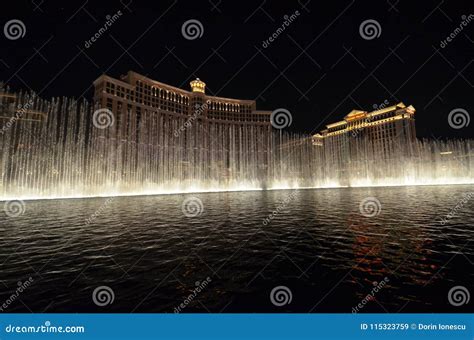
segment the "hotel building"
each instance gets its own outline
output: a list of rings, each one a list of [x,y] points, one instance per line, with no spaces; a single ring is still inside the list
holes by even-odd
[[[144,113],[154,112],[158,114],[187,119],[195,113],[196,109],[200,107],[198,119],[211,124],[215,123],[250,124],[267,128],[270,126],[270,117],[271,111],[260,111],[256,109],[256,102],[252,100],[242,100],[206,95],[206,84],[198,78],[190,82],[191,92],[153,80],[130,70],[127,74],[117,79],[104,75],[100,76],[94,83],[95,89],[94,102],[103,108],[108,108],[118,116],[125,118],[129,115],[140,117]]]
[[[413,106],[406,107],[402,102],[395,105],[383,108],[370,112],[358,110],[354,110],[345,116],[343,120],[327,125],[325,129],[312,136],[313,145],[319,147],[319,156],[332,171],[336,171],[339,178],[348,177],[348,168],[362,175],[366,172],[365,168],[370,162],[383,160],[398,159],[400,155],[409,157],[415,153],[414,147],[416,139],[415,120],[415,110]]]
[[[95,82],[94,104],[96,108],[107,108],[113,113],[115,122],[113,127],[100,131],[94,131],[98,145],[105,140],[117,140],[117,144],[129,141],[145,148],[150,145],[156,146],[156,154],[160,159],[161,167],[170,164],[179,164],[173,171],[181,173],[182,178],[219,178],[223,180],[227,178],[267,178],[272,155],[270,149],[272,134],[272,128],[270,120],[271,111],[256,110],[256,100],[243,100],[206,95],[206,84],[198,78],[190,82],[191,92],[153,80],[137,73],[130,71],[118,80],[103,74]],[[258,164],[258,169],[252,169],[249,164]],[[124,154],[123,164],[127,163],[128,156]],[[108,152],[104,148],[103,155]]]

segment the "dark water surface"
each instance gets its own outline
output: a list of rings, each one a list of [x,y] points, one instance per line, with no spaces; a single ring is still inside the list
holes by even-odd
[[[27,201],[24,214],[18,217],[8,217],[1,210],[0,235],[0,305],[17,291],[18,285],[32,277],[33,283],[2,308],[8,312],[172,312],[182,303],[182,312],[350,312],[384,279],[384,284],[372,298],[366,299],[360,312],[472,312],[472,302],[455,308],[448,301],[448,291],[454,286],[464,286],[473,292],[474,272],[474,198],[466,199],[474,190],[473,186],[433,186],[426,187],[358,188],[193,194],[160,196]],[[96,305],[92,298],[94,289],[100,286],[110,286],[115,297],[112,303],[102,307]],[[269,295],[275,286],[285,286],[292,294],[291,302],[275,307]],[[379,200],[381,209],[377,216],[367,217],[360,213],[359,204],[369,196]],[[182,204],[185,198],[198,197],[202,203],[202,213],[194,218],[183,214]],[[186,298],[208,278],[208,282],[195,297]]]

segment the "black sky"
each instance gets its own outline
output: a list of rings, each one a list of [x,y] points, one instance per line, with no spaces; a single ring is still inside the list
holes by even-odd
[[[116,77],[131,70],[172,85],[189,89],[188,81],[198,76],[208,84],[208,92],[220,96],[257,100],[259,108],[270,110],[281,107],[290,110],[293,116],[292,131],[318,132],[326,124],[340,119],[354,108],[369,110],[387,100],[390,104],[402,101],[417,108],[417,133],[419,137],[473,137],[473,123],[461,129],[453,129],[448,123],[448,113],[454,109],[463,108],[471,117],[474,112],[474,19],[443,49],[439,44],[462,24],[463,17],[474,13],[473,1],[314,1],[206,1],[62,1],[21,0],[2,4],[1,19],[2,28],[11,19],[20,19],[26,27],[25,37],[11,41],[1,34],[0,78],[15,89],[33,89],[45,98],[56,96],[92,97],[92,82],[103,73]],[[182,24],[189,19],[200,20],[204,29],[202,37],[194,40],[186,40],[181,33]],[[367,19],[377,20],[381,28],[380,36],[372,40],[364,40],[359,33],[360,24]],[[106,17],[120,10],[123,15],[88,49],[84,44],[106,23]],[[272,44],[263,49],[262,43],[283,24],[285,16],[296,12],[301,13]]]

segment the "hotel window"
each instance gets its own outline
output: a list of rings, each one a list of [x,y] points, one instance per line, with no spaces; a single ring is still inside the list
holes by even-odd
[[[137,123],[140,119],[141,115],[141,107],[137,107],[136,109]]]
[[[122,116],[123,115],[119,114],[115,116],[116,120],[116,123],[114,124],[116,127],[116,131],[119,132],[119,128],[122,120]]]

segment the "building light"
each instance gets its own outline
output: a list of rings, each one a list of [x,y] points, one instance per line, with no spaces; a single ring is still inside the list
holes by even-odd
[[[190,82],[190,87],[191,85],[192,92],[196,92],[205,93],[205,88],[206,84],[198,78],[196,78],[196,79]]]

